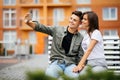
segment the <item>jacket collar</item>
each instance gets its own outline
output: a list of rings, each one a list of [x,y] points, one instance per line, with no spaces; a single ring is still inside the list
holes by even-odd
[[[64,28],[64,33],[67,33],[68,29],[69,26],[68,26]],[[78,29],[75,34],[76,35],[78,35],[79,34]]]

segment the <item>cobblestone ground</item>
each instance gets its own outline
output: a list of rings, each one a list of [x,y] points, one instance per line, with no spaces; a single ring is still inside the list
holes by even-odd
[[[0,57],[0,70],[6,67],[14,65],[21,62],[22,61],[20,61],[16,58],[10,57],[12,58],[5,58],[1,57],[3,58]]]
[[[41,70],[45,70],[48,65],[48,55],[44,54],[46,55],[37,55],[36,57],[36,55],[31,59],[24,61],[18,64],[13,65],[2,69],[0,71],[0,80],[26,80],[26,72],[29,71],[39,70],[37,69]]]

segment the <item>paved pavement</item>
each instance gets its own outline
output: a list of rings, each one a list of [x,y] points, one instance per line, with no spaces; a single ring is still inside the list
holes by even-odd
[[[20,61],[16,58],[11,57],[13,58],[5,58],[1,57],[3,58],[0,57],[0,70],[6,67],[14,65],[20,63],[22,61]]]
[[[45,70],[47,68],[48,64],[48,55],[47,54],[44,54],[40,55],[34,55],[29,59],[27,59],[23,61],[21,60],[23,62],[17,63],[19,64],[10,65],[7,67],[1,69],[0,72],[0,80],[26,80],[26,71],[42,70]]]

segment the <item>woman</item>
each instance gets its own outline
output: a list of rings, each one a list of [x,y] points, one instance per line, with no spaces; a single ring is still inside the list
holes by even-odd
[[[74,68],[73,67],[73,72],[80,72],[80,74],[81,74],[85,73],[86,69],[88,66],[88,65],[92,67],[92,71],[95,72],[104,71],[102,70],[107,70],[107,64],[105,58],[104,52],[103,41],[102,36],[99,30],[99,27],[98,16],[96,15],[97,14],[91,11],[87,12],[84,12],[82,16],[82,26],[81,24],[82,29],[85,29],[87,33],[87,35],[86,33],[82,42],[82,47],[84,50],[84,54],[81,60],[78,65]],[[84,66],[86,62],[87,60],[87,67],[86,65],[84,69]]]

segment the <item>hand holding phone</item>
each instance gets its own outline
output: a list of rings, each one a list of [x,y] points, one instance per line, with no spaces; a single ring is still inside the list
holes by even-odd
[[[25,14],[24,21],[26,24],[31,20],[32,20],[32,12],[30,11],[29,13]]]

